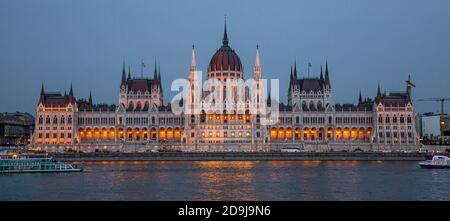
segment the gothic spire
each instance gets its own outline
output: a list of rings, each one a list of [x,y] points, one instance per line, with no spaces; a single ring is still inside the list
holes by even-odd
[[[162,83],[161,76],[160,67],[160,63],[158,66],[158,81],[160,90],[162,93]]]
[[[126,80],[126,74],[125,65],[125,61],[123,61],[122,77],[122,82],[125,82]]]
[[[260,79],[261,77],[261,68],[260,59],[259,46],[257,43],[256,48],[255,64],[254,71],[254,79]]]
[[[158,79],[157,68],[157,62],[155,58],[154,71],[153,81],[154,79],[155,83]]]
[[[226,18],[225,16],[224,32],[223,39],[223,46],[228,46],[228,42],[229,42],[227,34]]]
[[[320,79],[323,80],[324,79],[323,76],[322,64],[320,67]]]
[[[89,100],[88,101],[90,105],[94,104],[92,102],[92,94],[90,90],[89,96]]]
[[[359,94],[358,104],[361,105],[363,101],[362,98],[361,90],[360,89]]]
[[[131,68],[129,64],[128,69],[128,76],[127,80],[131,80]]]
[[[293,78],[293,66],[291,62],[291,66],[290,77],[291,82]]]
[[[72,98],[73,96],[73,91],[72,82],[70,85],[70,90],[69,94]]]
[[[191,69],[196,67],[195,51],[195,47],[193,43],[192,47],[191,62]]]
[[[326,58],[325,76],[325,83],[331,88],[329,76],[328,65],[327,59]]]
[[[45,91],[44,90],[44,83],[42,80],[41,91],[41,95],[44,95]]]
[[[378,81],[377,94],[377,98],[381,97],[381,89],[380,84]]]
[[[297,79],[297,73],[296,60],[294,62],[294,79]]]

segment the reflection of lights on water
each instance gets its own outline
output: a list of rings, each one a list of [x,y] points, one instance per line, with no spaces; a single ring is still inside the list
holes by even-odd
[[[201,169],[202,168],[206,169],[211,168],[227,168],[246,169],[250,169],[254,167],[258,162],[252,161],[199,161],[197,162]]]
[[[200,161],[196,163],[202,171],[198,176],[200,185],[199,190],[202,190],[200,194],[204,194],[207,200],[217,200],[230,198],[232,199],[251,200],[255,197],[251,193],[254,187],[252,183],[255,175],[253,169],[259,162],[251,161]],[[240,188],[233,188],[236,186],[240,186]]]

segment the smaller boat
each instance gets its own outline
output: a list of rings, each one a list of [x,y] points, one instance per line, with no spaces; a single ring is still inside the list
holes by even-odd
[[[432,168],[441,169],[446,168],[450,169],[450,158],[446,156],[440,155],[436,155],[432,157],[433,158],[422,162],[419,162],[419,166],[422,168]]]

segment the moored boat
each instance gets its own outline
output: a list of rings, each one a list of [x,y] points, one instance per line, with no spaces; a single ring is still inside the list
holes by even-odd
[[[15,156],[7,156],[3,155],[0,159],[0,173],[37,173],[60,172],[80,172],[83,170],[71,164],[58,162],[52,158],[48,157],[40,157],[36,158],[32,157]]]
[[[438,168],[436,169],[446,168],[450,169],[450,158],[446,156],[440,155],[436,155],[432,157],[433,158],[422,162],[419,162],[419,166],[422,168]]]

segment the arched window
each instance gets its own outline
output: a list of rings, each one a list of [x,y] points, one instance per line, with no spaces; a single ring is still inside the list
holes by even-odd
[[[53,124],[57,124],[58,122],[57,117],[55,115],[53,119]]]
[[[411,123],[412,121],[411,116],[409,114],[407,117],[407,123]]]
[[[397,116],[395,114],[393,117],[393,123],[397,123]]]
[[[39,116],[38,124],[43,124],[43,120],[42,116]]]

